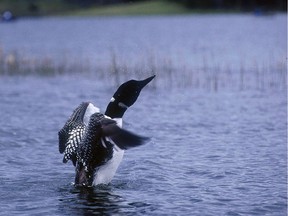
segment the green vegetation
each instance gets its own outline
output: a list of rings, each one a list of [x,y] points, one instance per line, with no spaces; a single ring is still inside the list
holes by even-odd
[[[57,15],[79,15],[83,16],[116,15],[149,15],[162,14],[160,15],[191,13],[205,13],[245,11],[251,11],[256,10],[260,11],[277,10],[287,11],[287,5],[286,1],[282,0],[273,1],[269,0],[257,3],[253,1],[252,3],[243,0],[235,1],[200,0],[155,0],[137,0],[132,1],[124,0],[109,0],[105,1],[101,0],[0,0],[0,13],[6,10],[10,10],[15,16],[34,16]]]
[[[74,5],[73,5],[66,3],[62,0],[0,0],[0,13],[6,10],[8,10],[12,12],[15,16],[38,16],[51,15],[55,14],[60,13],[78,8]]]
[[[81,6],[76,4],[72,4],[62,0],[36,0],[32,1],[18,0],[0,0],[0,12],[7,10],[12,11],[15,16],[34,16],[57,15],[75,15],[80,16],[119,15],[143,15],[166,14],[179,14],[188,13],[192,11],[183,5],[173,2],[163,0],[147,1],[143,1],[132,3],[126,3],[107,5],[92,5],[88,7]]]
[[[152,1],[144,1],[136,3],[125,3],[113,5],[99,6],[69,11],[68,13],[64,13],[65,15],[88,16],[110,16],[133,15],[172,15],[179,14],[212,13],[224,13],[239,12],[239,10],[232,9],[226,10],[228,9],[205,9],[197,8],[193,9],[181,4],[172,1],[158,0]]]
[[[98,15],[108,15],[106,16],[113,15],[141,15],[170,14],[177,14],[190,13],[188,12],[192,11],[182,5],[178,4],[174,2],[168,2],[161,0],[157,0],[155,1],[146,1],[135,3],[126,3],[117,5],[101,6],[84,9],[76,10],[68,13],[68,14],[73,15],[89,16]]]

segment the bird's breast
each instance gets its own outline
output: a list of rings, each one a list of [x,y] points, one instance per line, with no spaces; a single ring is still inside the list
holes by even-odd
[[[114,148],[113,151],[113,155],[111,159],[109,160],[104,164],[96,168],[95,169],[93,183],[94,186],[101,184],[106,184],[110,183],[110,182],[114,176],[122,160],[124,154],[124,150]]]

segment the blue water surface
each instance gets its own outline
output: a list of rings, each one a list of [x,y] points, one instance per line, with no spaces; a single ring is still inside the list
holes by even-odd
[[[149,87],[143,90],[136,104],[127,111],[124,120],[124,127],[141,134],[152,137],[152,141],[144,146],[126,151],[123,161],[110,185],[91,189],[75,188],[72,183],[74,179],[74,169],[72,164],[62,164],[62,156],[58,151],[57,133],[73,110],[82,101],[92,101],[103,110],[114,92],[113,88],[92,77],[56,76],[58,77],[0,77],[0,105],[1,109],[0,148],[2,156],[0,169],[1,215],[87,215],[91,214],[100,215],[243,215],[287,215],[287,194],[286,97],[282,92],[218,92],[192,91],[188,89],[156,89]]]
[[[37,19],[20,19],[12,23],[0,23],[0,153],[0,215],[104,215],[228,215],[269,215],[282,216],[287,215],[287,52],[287,23],[286,14],[277,14],[257,17],[250,14],[129,17],[53,17]],[[136,133],[151,137],[151,142],[143,146],[126,151],[122,162],[111,184],[90,189],[74,188],[74,168],[71,163],[62,164],[62,156],[58,150],[58,132],[72,112],[83,101],[91,101],[103,111],[120,83],[130,79],[143,79],[155,73],[156,77],[143,91],[138,100],[124,115],[124,127]],[[38,74],[37,64],[43,71],[59,63],[66,73],[59,75],[59,71]],[[30,69],[35,71],[27,74]]]

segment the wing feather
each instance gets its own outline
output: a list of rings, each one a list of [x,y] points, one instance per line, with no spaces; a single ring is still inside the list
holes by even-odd
[[[115,144],[121,149],[125,150],[131,148],[139,146],[144,144],[150,140],[148,137],[140,136],[124,129],[120,128],[114,120],[108,119],[106,118],[101,121],[101,126],[103,135],[110,138],[113,142]]]
[[[87,127],[83,121],[85,114],[86,110],[90,103],[88,102],[83,102],[74,110],[72,114],[63,127],[58,133],[59,141],[59,151],[60,153],[64,153],[63,161],[65,164],[68,160],[72,160],[72,161],[75,166],[76,160],[76,151],[79,145]]]

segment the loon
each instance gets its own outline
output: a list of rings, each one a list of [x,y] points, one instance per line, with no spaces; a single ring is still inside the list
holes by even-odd
[[[135,103],[141,91],[155,76],[155,75],[143,80],[132,80],[122,83],[114,94],[109,103],[103,115],[98,108],[89,102],[82,102],[74,111],[63,127],[58,133],[59,141],[59,153],[64,153],[63,162],[67,163],[70,159],[76,168],[75,185],[88,186],[95,186],[101,184],[109,184],[115,174],[124,154],[124,150],[141,145],[149,141],[149,138],[137,135],[126,130],[122,129],[122,118],[127,109]]]

